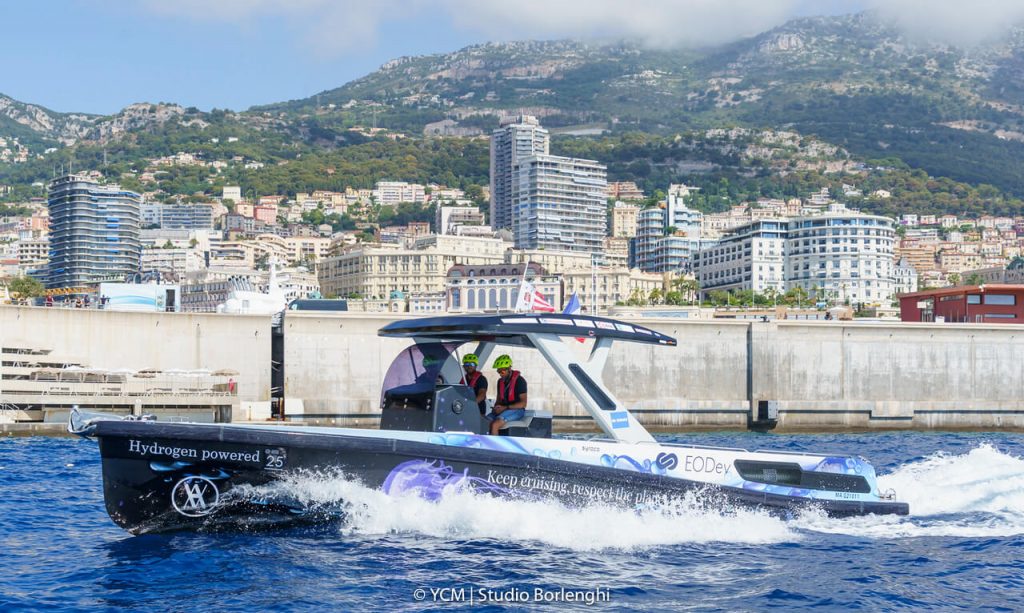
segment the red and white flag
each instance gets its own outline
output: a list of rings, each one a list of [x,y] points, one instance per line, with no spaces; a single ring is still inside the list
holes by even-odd
[[[530,283],[524,281],[520,289],[516,307],[517,312],[524,311],[555,312],[554,306]]]

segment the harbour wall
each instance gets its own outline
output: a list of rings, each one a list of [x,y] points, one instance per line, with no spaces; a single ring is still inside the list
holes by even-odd
[[[616,343],[605,369],[605,384],[648,426],[681,429],[743,429],[762,401],[776,403],[780,430],[863,429],[1024,429],[1024,326],[794,321],[683,320],[643,318],[635,322],[677,338],[678,347]],[[64,359],[100,369],[232,369],[238,371],[239,419],[261,419],[270,413],[271,322],[268,316],[167,313],[131,313],[90,310],[0,306],[0,346],[45,348]],[[329,314],[291,311],[284,317],[285,410],[289,417],[343,425],[376,425],[382,379],[393,358],[409,341],[377,337],[377,330],[395,317],[360,313]],[[554,411],[559,426],[591,427],[590,420],[535,351],[510,348],[508,352],[530,383],[531,407]],[[570,343],[583,357],[590,345]],[[495,374],[486,363],[485,373],[493,382]]]
[[[239,405],[237,418],[267,417],[270,413],[271,320],[268,316],[168,313],[123,312],[89,309],[0,306],[0,347],[49,350],[49,356],[31,356],[40,360],[80,364],[86,368],[101,370],[214,370],[226,369],[237,371],[233,378],[237,384]]]
[[[778,407],[778,430],[865,429],[1024,429],[1024,325],[870,323],[826,321],[747,321],[642,319],[635,322],[677,338],[677,347],[616,343],[604,371],[606,385],[648,426],[684,429],[745,428],[763,400]],[[395,318],[351,313],[342,316],[289,312],[285,319],[285,388],[287,397],[302,400],[300,412],[339,423],[371,424],[378,413],[381,381],[391,360],[409,341],[377,337],[377,330]],[[590,420],[535,351],[510,348],[508,352],[530,383],[531,406],[553,411],[563,426],[576,422],[589,427]],[[487,364],[484,372],[493,382],[495,374]],[[589,345],[575,348],[584,353]]]

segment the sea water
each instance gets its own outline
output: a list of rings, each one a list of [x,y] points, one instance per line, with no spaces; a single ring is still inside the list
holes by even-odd
[[[289,482],[289,495],[309,503],[341,503],[346,511],[344,520],[322,526],[256,532],[182,533],[133,537],[114,525],[104,511],[98,450],[94,441],[63,438],[9,438],[0,440],[0,610],[24,609],[178,611],[337,610],[417,610],[447,606],[516,610],[552,603],[551,610],[641,610],[664,609],[715,610],[888,610],[906,608],[1024,610],[1024,436],[1014,434],[888,433],[833,435],[731,434],[664,435],[666,441],[690,444],[863,454],[874,462],[882,490],[892,488],[911,508],[911,516],[832,519],[813,512],[786,519],[745,509],[707,509],[696,499],[666,507],[625,509],[603,506],[570,508],[554,502],[514,501],[457,492],[434,503],[413,497],[393,498],[339,477],[309,478]]]

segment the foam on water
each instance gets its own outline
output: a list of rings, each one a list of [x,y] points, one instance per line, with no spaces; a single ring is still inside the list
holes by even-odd
[[[411,494],[393,496],[342,477],[307,476],[270,486],[306,505],[321,506],[342,503],[346,514],[345,533],[365,535],[407,533],[450,539],[488,539],[542,543],[582,551],[609,549],[629,550],[684,543],[723,542],[753,544],[793,541],[799,538],[782,520],[759,511],[741,509],[723,513],[704,508],[697,499],[635,510],[601,504],[575,508],[550,500],[517,500],[476,493],[465,489],[448,491],[438,501],[430,501]]]
[[[417,534],[450,539],[488,539],[538,542],[578,550],[633,549],[675,544],[716,542],[759,544],[799,541],[808,531],[884,539],[929,536],[970,538],[1024,535],[1024,460],[984,443],[962,456],[940,452],[879,477],[880,490],[895,489],[898,500],[910,503],[911,516],[872,516],[838,519],[811,510],[788,522],[761,511],[742,509],[723,511],[707,508],[697,497],[637,510],[601,504],[573,508],[552,500],[517,500],[476,493],[464,488],[452,488],[435,502],[411,494],[389,495],[343,476],[304,475],[238,494],[290,498],[306,507],[343,508],[346,518],[343,530],[350,534]]]
[[[845,533],[882,538],[929,536],[974,537],[997,537],[1024,534],[1024,460],[1002,452],[990,444],[982,444],[965,454],[955,455],[940,451],[920,461],[907,464],[886,475],[879,475],[879,487],[883,491],[891,488],[897,492],[897,499],[910,503],[910,518],[871,516],[836,521],[817,515],[805,515],[798,523],[800,527],[819,532]]]

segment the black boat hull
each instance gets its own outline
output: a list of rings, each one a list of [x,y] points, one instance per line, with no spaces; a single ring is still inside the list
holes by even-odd
[[[337,510],[265,493],[275,484],[300,475],[342,475],[391,494],[414,492],[428,498],[439,496],[450,487],[465,487],[502,496],[557,499],[570,504],[605,502],[633,508],[647,506],[699,492],[701,504],[726,508],[734,506],[763,507],[785,513],[816,506],[831,515],[907,514],[907,504],[891,502],[842,501],[798,498],[556,459],[477,448],[448,446],[390,438],[347,436],[225,426],[106,421],[95,424],[103,463],[104,496],[108,512],[116,524],[135,534],[173,530],[320,521],[337,517]]]

